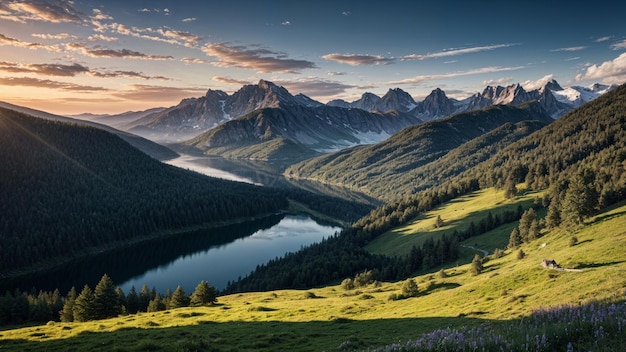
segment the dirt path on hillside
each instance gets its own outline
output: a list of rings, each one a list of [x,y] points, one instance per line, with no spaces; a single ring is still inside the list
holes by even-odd
[[[462,245],[462,247],[466,248],[480,252],[485,256],[489,255],[489,252],[483,249],[476,248],[472,246]]]

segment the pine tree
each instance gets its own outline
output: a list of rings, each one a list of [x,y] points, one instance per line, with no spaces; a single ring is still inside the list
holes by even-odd
[[[524,211],[519,221],[519,233],[521,238],[523,242],[528,242],[535,238],[530,234],[530,229],[532,221],[536,221],[536,214],[533,208],[530,208]]]
[[[139,302],[138,311],[145,312],[147,311],[147,308],[149,303],[153,298],[147,285],[145,284],[144,284],[139,294]]]
[[[598,195],[594,185],[595,176],[592,170],[585,170],[575,175],[571,179],[564,198],[561,210],[562,220],[568,225],[577,225],[583,223],[584,219],[592,214],[598,202]]]
[[[163,300],[159,294],[157,294],[154,299],[152,299],[149,303],[147,308],[147,312],[154,312],[166,310],[166,305]]]
[[[114,283],[106,273],[103,276],[97,285],[94,291],[93,313],[94,315],[93,319],[103,319],[117,316],[122,312],[118,303],[118,295]]]
[[[127,312],[130,314],[134,314],[138,312],[139,306],[139,297],[134,286],[132,286],[127,295],[126,300],[126,304]]]
[[[72,287],[69,291],[65,298],[62,310],[59,312],[60,318],[62,322],[71,322],[74,320],[73,313],[73,309],[77,295],[75,288],[76,287]]]
[[[514,228],[511,233],[510,235],[509,242],[507,246],[508,249],[517,248],[522,243],[522,239],[519,232],[517,228]]]
[[[216,302],[217,298],[216,299],[217,294],[216,289],[209,284],[207,281],[202,281],[196,286],[195,290],[191,296],[190,303],[191,306],[198,306],[212,304]]]
[[[74,303],[73,310],[73,320],[79,322],[83,322],[88,321],[94,319],[94,295],[92,289],[86,284],[81,292],[77,297]]]
[[[190,306],[189,305],[189,298],[185,293],[182,287],[179,285],[175,291],[173,293],[169,304],[169,308],[171,309]]]

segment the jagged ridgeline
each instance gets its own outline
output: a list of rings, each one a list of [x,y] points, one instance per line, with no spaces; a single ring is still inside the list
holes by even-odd
[[[288,206],[286,198],[270,189],[212,178],[164,164],[135,149],[116,135],[96,128],[41,119],[6,109],[0,109],[0,158],[2,170],[0,174],[0,247],[4,249],[0,258],[0,276],[21,268],[51,265],[95,249],[107,249],[143,238],[190,226],[220,222],[275,212]]]
[[[431,121],[404,129],[381,143],[347,149],[308,160],[289,167],[285,173],[287,177],[311,180],[324,183],[341,184],[385,201],[389,201],[415,193],[455,176],[485,160],[505,146],[545,126],[553,121],[535,101],[517,106],[496,105],[480,110],[458,114],[444,119]]]

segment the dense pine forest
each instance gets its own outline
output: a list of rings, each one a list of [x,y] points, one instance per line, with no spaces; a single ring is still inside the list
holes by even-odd
[[[0,257],[0,275],[19,272],[27,267],[36,268],[44,263],[56,263],[60,258],[69,259],[96,248],[104,249],[168,231],[192,226],[222,223],[237,219],[273,213],[288,208],[288,201],[284,195],[267,188],[215,179],[167,165],[153,159],[134,148],[115,135],[95,128],[39,119],[10,110],[0,109],[0,158],[2,165],[0,178],[0,248],[12,248]]]
[[[381,206],[332,239],[312,246],[261,266],[248,276],[229,285],[227,292],[248,291],[303,286],[302,276],[293,274],[299,272],[311,272],[307,284],[320,285],[365,270],[373,270],[375,279],[382,280],[404,277],[428,263],[424,258],[439,253],[448,253],[444,260],[454,259],[454,243],[486,231],[497,225],[519,219],[526,211],[522,209],[495,222],[486,219],[471,230],[440,239],[440,247],[415,248],[408,258],[384,258],[364,251],[363,246],[387,231],[446,201],[482,188],[497,187],[506,191],[507,196],[514,197],[517,191],[516,185],[524,182],[533,190],[548,190],[547,195],[537,206],[548,207],[548,215],[541,225],[552,227],[560,226],[575,227],[598,210],[626,199],[626,84],[578,109],[530,135],[501,148],[485,161],[434,187]]]

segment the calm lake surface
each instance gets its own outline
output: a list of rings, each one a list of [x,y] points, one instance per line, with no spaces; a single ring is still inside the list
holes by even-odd
[[[282,256],[286,253],[297,251],[303,246],[317,242],[340,231],[339,227],[324,225],[318,223],[307,216],[299,216],[287,215],[274,225],[269,228],[261,228],[248,235],[250,228],[241,228],[234,226],[224,229],[207,232],[199,232],[186,235],[184,240],[194,242],[200,237],[209,236],[218,231],[229,231],[233,237],[237,237],[237,231],[241,231],[241,235],[246,236],[225,244],[211,245],[207,248],[200,248],[195,252],[179,256],[175,259],[162,264],[130,279],[119,286],[127,293],[133,285],[139,291],[144,283],[151,287],[155,287],[158,292],[164,292],[169,288],[173,291],[180,284],[187,293],[192,293],[198,283],[203,280],[208,282],[219,290],[225,288],[228,281],[233,281],[250,273],[257,265],[266,263],[271,259]]]

